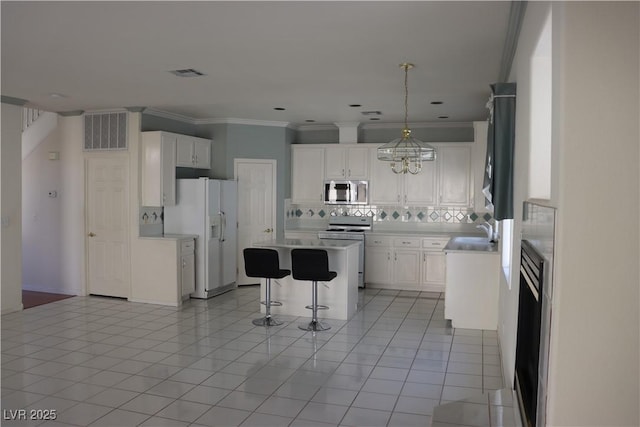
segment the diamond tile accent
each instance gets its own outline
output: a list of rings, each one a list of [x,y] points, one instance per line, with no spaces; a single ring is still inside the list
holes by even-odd
[[[474,212],[469,216],[470,220],[475,222],[476,220],[477,218],[478,220],[478,215]]]
[[[432,211],[429,215],[429,216],[434,222],[438,220],[439,218],[439,213],[436,211]]]
[[[407,211],[406,214],[407,220],[410,220],[412,216],[411,212]]]
[[[324,210],[320,210],[318,213],[318,214],[322,219],[326,214]]]
[[[422,221],[424,219],[425,215],[421,210],[417,215],[418,218]]]
[[[489,213],[485,213],[483,216],[483,218],[486,220],[484,221],[488,221],[492,219],[492,217]]]
[[[445,221],[450,221],[453,217],[447,210],[442,216]]]
[[[397,211],[394,211],[392,215],[393,218],[397,220],[400,215]]]
[[[463,222],[463,221],[466,217],[466,216],[463,212],[459,211],[461,212],[456,213],[455,217],[459,222]]]
[[[384,219],[388,216],[385,211],[383,211],[380,213],[380,217],[383,219]]]
[[[300,209],[297,209],[295,212],[296,217],[301,217],[303,213]]]

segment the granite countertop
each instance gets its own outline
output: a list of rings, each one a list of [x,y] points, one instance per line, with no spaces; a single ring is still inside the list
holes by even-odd
[[[199,236],[195,235],[185,234],[162,234],[164,235],[148,236],[139,236],[140,239],[159,240],[174,240],[191,239],[195,239]]]
[[[287,248],[294,249],[298,248],[313,249],[327,249],[344,250],[350,247],[359,245],[361,241],[353,240],[316,239],[290,239],[279,238],[275,239],[269,240],[254,243],[254,246],[258,247],[279,248]]]

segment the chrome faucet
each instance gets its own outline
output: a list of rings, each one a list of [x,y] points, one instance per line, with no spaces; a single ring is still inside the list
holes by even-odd
[[[490,223],[489,222],[485,222],[485,223],[476,226],[476,228],[484,230],[490,242],[496,242],[497,240],[497,225],[494,231],[494,226]]]

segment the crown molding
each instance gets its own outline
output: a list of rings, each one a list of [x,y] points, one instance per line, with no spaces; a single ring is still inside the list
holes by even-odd
[[[179,121],[190,124],[196,124],[194,119],[190,118],[190,117],[178,114],[172,113],[157,109],[153,108],[146,108],[143,112],[147,114],[162,118]]]
[[[24,106],[26,105],[28,101],[20,98],[12,97],[4,95],[0,95],[0,102],[17,106]]]
[[[408,123],[409,128],[413,129],[422,128],[468,128],[473,127],[473,122],[440,122],[436,123],[430,122],[416,122],[414,123]],[[384,123],[362,123],[359,128],[362,129],[400,129],[404,127],[404,122],[390,123],[382,122]],[[299,125],[297,129],[299,131],[334,131],[339,129],[338,126],[331,124],[320,124],[316,125]]]
[[[291,127],[291,122],[275,121],[260,120],[237,118],[222,118],[220,119],[196,119],[192,122],[197,125],[206,124],[231,124],[248,125],[259,126],[282,127]]]
[[[473,122],[440,122],[436,123],[432,122],[416,122],[414,123],[409,123],[407,124],[410,129],[425,128],[464,128],[473,127]],[[362,125],[361,128],[366,129],[393,129],[404,128],[405,124],[402,122],[398,122],[396,123],[367,123]]]

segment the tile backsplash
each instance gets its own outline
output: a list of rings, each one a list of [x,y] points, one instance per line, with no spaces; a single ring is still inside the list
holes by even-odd
[[[163,207],[150,207],[142,206],[139,211],[139,236],[158,236],[163,234]]]
[[[285,203],[285,209],[286,219],[300,222],[326,219],[330,216],[340,216],[344,215],[357,216],[367,216],[373,218],[374,223],[385,223],[389,224],[396,223],[437,224],[479,224],[493,219],[492,214],[485,212],[476,212],[472,209],[467,208],[423,207],[383,206],[371,206],[349,205],[342,206],[312,205],[298,205]]]

